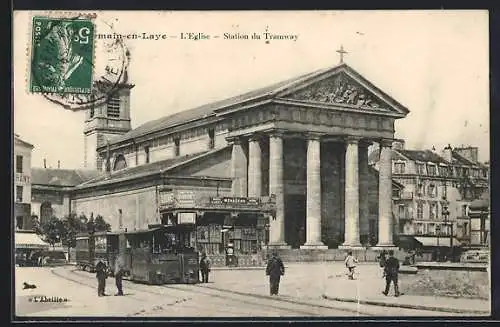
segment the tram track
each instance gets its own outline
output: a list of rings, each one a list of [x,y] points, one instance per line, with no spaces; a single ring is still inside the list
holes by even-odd
[[[157,292],[155,288],[169,289],[188,294],[192,296],[198,296],[200,295],[235,302],[260,309],[267,308],[298,316],[330,316],[326,314],[317,311],[332,311],[332,316],[338,316],[338,312],[346,312],[353,313],[358,316],[369,316],[370,314],[361,312],[358,310],[346,308],[339,308],[330,306],[299,302],[292,300],[279,298],[275,299],[257,295],[218,289],[210,287],[204,287],[197,285],[148,285],[149,289],[140,288],[135,286],[133,282],[129,282],[126,288],[134,291],[164,297],[172,294],[161,292]],[[66,269],[72,276],[68,276],[53,269],[52,273],[59,277],[79,284],[88,287],[95,288],[95,283],[91,282],[92,275],[83,275],[88,274],[80,271]],[[134,294],[129,296],[141,302],[151,303],[150,297],[145,299]]]

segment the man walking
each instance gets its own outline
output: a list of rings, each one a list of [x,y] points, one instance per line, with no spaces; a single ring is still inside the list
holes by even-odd
[[[389,249],[389,258],[386,260],[384,270],[386,282],[385,292],[384,290],[382,293],[387,296],[389,292],[391,282],[395,283],[394,284],[395,296],[397,297],[401,294],[399,293],[398,280],[398,276],[400,264],[398,259],[394,257],[394,251]]]
[[[200,270],[202,278],[202,283],[208,283],[208,279],[210,270],[210,263],[205,253],[202,253],[200,261]]]
[[[106,267],[106,265],[101,261],[100,260],[96,266],[96,275],[98,282],[98,295],[99,297],[107,295],[105,293],[105,284],[107,276]]]
[[[354,272],[356,265],[356,264],[358,261],[353,255],[352,251],[349,251],[347,256],[345,260],[346,267],[348,268],[348,278],[349,280],[353,280],[354,278]]]
[[[270,295],[278,295],[279,289],[280,278],[284,273],[285,269],[283,263],[276,250],[274,250],[267,264],[266,271],[266,275],[269,276],[270,282]]]
[[[115,296],[123,296],[122,283],[124,273],[124,269],[122,261],[120,258],[117,258],[115,265],[115,270],[114,275],[115,273],[115,281],[117,289],[117,294],[116,292]]]

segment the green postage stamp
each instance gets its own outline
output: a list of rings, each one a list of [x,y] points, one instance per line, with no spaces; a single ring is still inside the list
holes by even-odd
[[[60,93],[89,94],[92,90],[94,50],[94,24],[91,20],[78,18],[60,18],[34,17],[32,21],[32,48],[30,68],[30,90],[34,93]]]

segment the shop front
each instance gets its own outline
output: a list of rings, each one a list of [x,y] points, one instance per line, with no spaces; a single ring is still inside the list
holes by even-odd
[[[269,243],[268,229],[270,217],[274,217],[275,209],[274,197],[251,198],[247,197],[228,197],[212,196],[205,194],[199,194],[194,191],[160,191],[160,212],[162,219],[162,224],[168,225],[173,224],[193,225],[190,241],[191,246],[208,255],[213,265],[257,265],[262,263],[262,251]]]
[[[38,258],[42,256],[43,253],[49,249],[49,244],[43,242],[40,238],[36,233],[29,231],[16,231],[15,234],[15,261],[16,265],[21,266],[39,266],[40,262]]]

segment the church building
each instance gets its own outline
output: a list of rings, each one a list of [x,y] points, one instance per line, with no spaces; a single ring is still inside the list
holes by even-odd
[[[193,223],[194,242],[208,253],[218,253],[229,240],[241,252],[253,252],[264,244],[277,248],[325,249],[331,247],[355,249],[370,244],[377,247],[393,247],[393,188],[402,187],[392,180],[391,144],[394,138],[394,123],[408,114],[409,110],[377,87],[343,61],[337,66],[323,69],[234,97],[167,116],[131,129],[130,100],[134,85],[126,85],[105,104],[88,110],[85,122],[85,168],[100,171],[98,175],[68,189],[70,211],[103,216],[115,229],[142,229],[155,224],[166,224],[172,221]],[[368,165],[368,146],[377,143],[379,150],[378,172]]]

